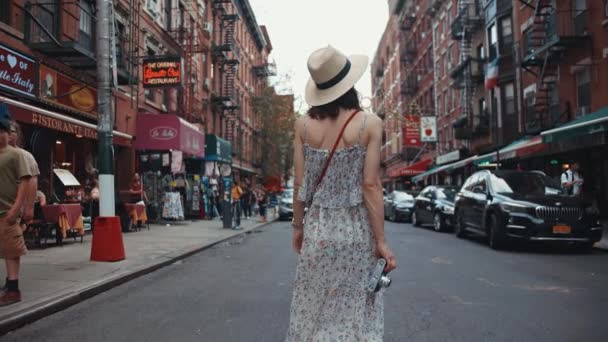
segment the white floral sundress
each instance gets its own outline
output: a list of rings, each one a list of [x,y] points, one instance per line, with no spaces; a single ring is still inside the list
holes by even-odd
[[[384,321],[382,292],[371,294],[365,290],[370,272],[376,262],[374,240],[362,194],[362,178],[366,149],[359,144],[335,151],[325,176],[315,194],[314,187],[330,152],[307,146],[304,132],[305,175],[298,195],[298,200],[306,202],[313,200],[305,218],[303,245],[297,266],[286,342],[383,341]],[[366,120],[366,116],[361,127],[362,133]]]

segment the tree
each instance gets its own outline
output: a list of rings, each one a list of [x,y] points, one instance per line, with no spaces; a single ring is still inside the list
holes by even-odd
[[[276,177],[281,178],[286,181],[289,179],[293,163],[293,151],[294,125],[296,117],[294,110],[294,94],[282,95],[277,94],[275,87],[270,86],[265,88],[262,95],[254,98],[253,106],[256,113],[261,119],[260,141],[262,142],[260,164],[262,171],[262,176],[266,178],[271,177]]]

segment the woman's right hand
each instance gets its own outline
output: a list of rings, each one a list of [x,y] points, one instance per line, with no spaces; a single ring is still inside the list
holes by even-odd
[[[392,252],[386,243],[387,242],[376,243],[376,255],[379,259],[380,257],[384,258],[387,262],[387,264],[385,268],[385,272],[388,273],[394,269],[395,269],[397,265],[396,260]]]

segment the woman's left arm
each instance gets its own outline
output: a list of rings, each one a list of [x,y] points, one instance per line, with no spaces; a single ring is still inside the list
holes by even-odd
[[[301,249],[303,238],[303,223],[305,207],[305,203],[298,200],[298,194],[303,181],[304,167],[303,142],[302,143],[301,133],[303,129],[305,117],[300,117],[295,124],[294,159],[295,178],[294,180],[293,203],[293,226],[294,230],[293,249],[299,254]]]

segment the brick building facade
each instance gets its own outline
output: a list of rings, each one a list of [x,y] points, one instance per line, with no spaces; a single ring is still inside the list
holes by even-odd
[[[251,176],[259,173],[262,156],[259,138],[261,122],[254,116],[252,98],[261,95],[267,84],[267,77],[274,73],[274,66],[267,61],[272,48],[267,30],[258,24],[248,0],[199,0],[193,1],[171,0],[114,0],[113,5],[116,86],[113,90],[115,169],[118,189],[126,189],[133,174],[143,168],[158,151],[154,146],[137,147],[138,117],[148,114],[178,117],[183,126],[199,133],[203,142],[206,133],[228,141],[224,145],[232,145],[232,154],[237,178],[241,169]],[[81,182],[95,176],[97,148],[96,135],[97,122],[95,4],[94,0],[10,0],[0,3],[0,73],[15,79],[16,83],[0,82],[0,102],[7,103],[8,109],[22,126],[24,134],[24,146],[33,152],[41,167],[41,189],[50,196],[54,189],[53,168],[69,169]],[[181,83],[178,87],[156,88],[144,87],[143,65],[146,60],[173,56],[179,63]],[[200,155],[183,154],[182,172],[200,174],[205,173],[205,164],[202,158],[205,146],[196,142]],[[168,168],[163,157],[163,168]]]

